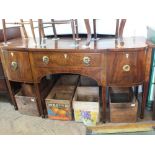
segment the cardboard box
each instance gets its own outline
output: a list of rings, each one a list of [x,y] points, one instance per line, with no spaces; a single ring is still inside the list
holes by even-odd
[[[18,107],[18,110],[21,114],[33,116],[39,116],[39,111],[37,105],[36,97],[26,96],[25,97],[22,93],[22,91],[20,91],[15,95],[15,99]]]
[[[74,94],[75,90],[75,86],[57,86],[53,88],[45,100],[48,113],[48,117],[49,119],[60,120],[72,120],[72,101]]]
[[[73,104],[74,114],[75,121],[79,122],[83,122],[84,124],[89,126],[96,125],[99,121],[99,87],[77,87],[73,100]]]

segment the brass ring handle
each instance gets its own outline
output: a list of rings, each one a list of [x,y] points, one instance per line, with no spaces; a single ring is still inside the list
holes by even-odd
[[[124,65],[123,67],[123,71],[128,72],[130,71],[130,65]]]
[[[90,59],[89,57],[85,57],[83,58],[83,62],[85,65],[89,65],[91,60]]]
[[[17,71],[18,65],[16,61],[12,61],[11,64],[11,68],[14,72],[16,69]]]
[[[45,64],[48,64],[49,62],[49,57],[47,56],[43,56],[43,58],[42,59]]]

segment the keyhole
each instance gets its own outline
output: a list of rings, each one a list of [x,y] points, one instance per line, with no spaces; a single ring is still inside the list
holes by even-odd
[[[126,54],[126,58],[128,59],[129,55],[130,54]]]
[[[67,54],[64,54],[65,59],[67,59]]]

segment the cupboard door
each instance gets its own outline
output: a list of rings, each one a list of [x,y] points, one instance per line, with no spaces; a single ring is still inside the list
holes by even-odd
[[[17,52],[7,51],[3,51],[3,58],[5,59],[4,61],[5,65],[5,69],[7,76],[9,80],[18,81],[31,82],[33,80],[32,75],[30,63],[29,58],[29,56],[27,52]]]
[[[135,52],[111,52],[107,53],[107,77],[108,85],[129,85],[141,83],[144,81],[145,73],[145,61],[146,55],[145,51],[139,51]]]

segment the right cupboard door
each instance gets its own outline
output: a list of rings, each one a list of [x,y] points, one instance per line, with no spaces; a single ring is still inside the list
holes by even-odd
[[[107,55],[107,78],[108,86],[127,86],[139,84],[143,82],[145,77],[145,66],[146,54],[145,50],[138,50],[140,51],[136,51],[132,52],[133,51],[125,52],[127,51],[119,52],[108,52]]]

